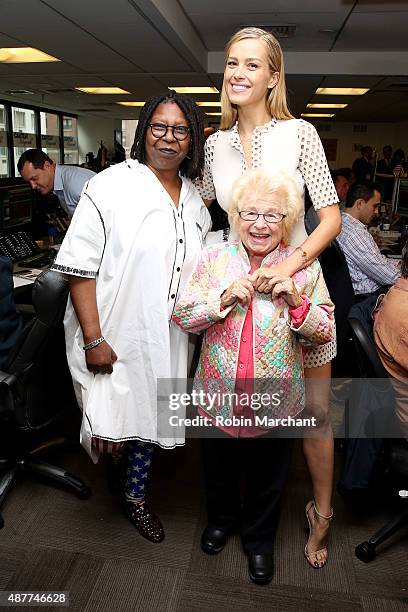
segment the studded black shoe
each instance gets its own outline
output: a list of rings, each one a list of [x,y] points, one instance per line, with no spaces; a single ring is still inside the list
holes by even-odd
[[[159,543],[164,540],[165,535],[164,530],[159,518],[152,512],[146,502],[140,504],[125,500],[123,506],[125,515],[139,532],[141,536],[153,543]]]

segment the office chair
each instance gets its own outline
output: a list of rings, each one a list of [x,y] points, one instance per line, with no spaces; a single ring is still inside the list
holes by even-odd
[[[68,295],[68,283],[62,275],[54,271],[47,270],[38,277],[33,286],[32,299],[35,315],[24,327],[0,376],[0,510],[7,495],[21,473],[30,473],[49,478],[59,483],[66,485],[82,499],[91,496],[91,490],[82,481],[63,469],[36,459],[36,454],[55,444],[55,440],[44,444],[44,440],[65,412],[75,403],[71,379],[66,362],[64,336],[62,322]],[[4,521],[0,513],[0,528],[4,526]],[[60,438],[57,442],[65,441]]]
[[[354,303],[354,292],[349,270],[345,256],[338,242],[335,240],[320,254],[319,259],[323,274],[331,299],[335,306],[334,315],[336,324],[337,346],[337,357],[333,360],[332,367],[332,378],[341,378],[354,375],[355,369],[353,360],[354,356],[349,325],[348,322],[348,315],[350,310]]]
[[[357,346],[364,374],[367,378],[388,379],[388,375],[379,358],[374,341],[367,330],[366,325],[359,320],[350,316],[349,320]],[[390,537],[403,526],[408,524],[408,491],[402,489],[398,493],[400,499],[405,499],[406,508],[377,531],[366,541],[356,546],[355,553],[358,559],[366,563],[372,561],[376,555],[376,548]],[[390,468],[408,484],[408,441],[404,439],[391,439],[389,451]],[[388,384],[379,392],[387,392]]]

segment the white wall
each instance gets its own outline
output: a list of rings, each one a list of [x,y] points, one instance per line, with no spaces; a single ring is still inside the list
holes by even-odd
[[[389,144],[395,149],[402,148],[408,155],[408,122],[400,123],[368,123],[362,124],[348,123],[324,122],[324,124],[317,123],[315,124],[322,139],[338,139],[336,160],[329,162],[330,167],[334,169],[342,167],[351,167],[354,160],[360,156],[359,152],[354,150],[354,145],[361,144],[366,144],[375,147],[378,153],[379,159],[382,159],[382,149],[384,145]],[[366,126],[368,131],[362,132],[354,132],[354,126]],[[330,126],[330,132],[324,129],[326,125]]]
[[[106,118],[80,115],[78,118],[78,136],[79,158],[79,164],[85,162],[85,157],[87,153],[92,151],[96,158],[101,139],[111,155],[114,147],[114,130],[122,130],[121,119]]]

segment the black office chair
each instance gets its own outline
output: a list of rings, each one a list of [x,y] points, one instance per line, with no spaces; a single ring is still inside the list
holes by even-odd
[[[378,388],[380,393],[389,393],[390,386],[386,383],[388,375],[380,360],[373,340],[366,325],[359,319],[350,316],[349,321],[354,335],[361,364],[362,370],[367,378],[381,379],[384,384]],[[408,525],[408,492],[402,488],[398,493],[400,499],[404,499],[406,508],[384,526],[377,531],[368,540],[356,546],[355,551],[357,558],[366,563],[372,561],[376,554],[376,547],[389,538],[404,525]],[[391,472],[395,473],[405,484],[408,489],[408,441],[401,438],[389,440],[388,456]],[[395,420],[395,433],[397,436],[398,428]]]
[[[91,496],[91,490],[80,480],[62,468],[56,467],[37,459],[35,455],[54,444],[55,440],[49,440],[50,433],[55,433],[54,429],[61,416],[75,404],[72,385],[66,361],[64,335],[62,322],[68,295],[68,283],[62,275],[48,269],[38,277],[34,284],[32,298],[35,314],[34,318],[25,325],[0,376],[0,510],[7,495],[20,473],[25,472],[43,476],[68,486],[82,499]],[[5,525],[0,514],[0,528]],[[59,444],[64,439],[58,438]],[[48,442],[43,444],[47,436]]]
[[[334,315],[336,324],[337,346],[337,356],[332,363],[332,378],[341,378],[351,376],[355,374],[354,360],[354,353],[350,336],[350,330],[348,322],[348,315],[350,310],[354,303],[354,292],[349,270],[345,256],[338,242],[335,240],[320,254],[319,258],[324,278],[331,298],[335,306]]]

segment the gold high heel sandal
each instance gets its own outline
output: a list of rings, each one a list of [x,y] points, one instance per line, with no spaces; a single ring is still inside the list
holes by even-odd
[[[327,562],[327,545],[320,549],[316,551],[308,551],[308,547],[310,540],[312,536],[312,524],[309,515],[310,510],[313,509],[315,516],[315,520],[318,520],[318,518],[324,519],[330,523],[333,517],[333,508],[329,516],[322,515],[318,511],[314,500],[308,502],[305,509],[306,517],[308,522],[309,528],[309,535],[308,540],[305,546],[304,553],[306,558],[308,562],[313,568],[318,569],[322,568]],[[319,561],[317,557],[321,553],[325,553],[325,557],[324,561]]]

